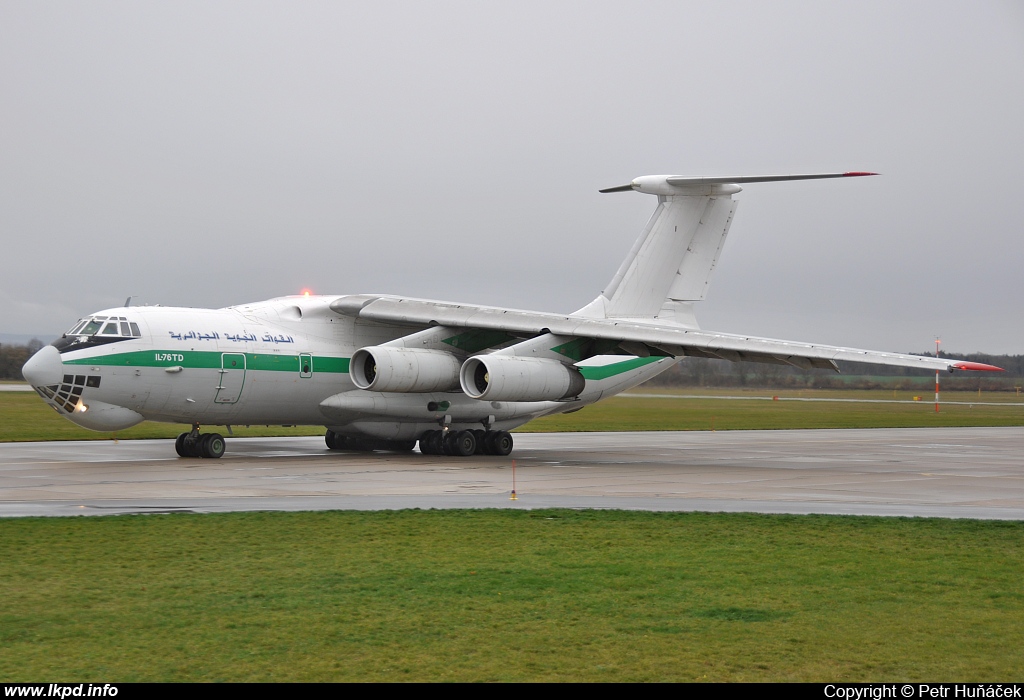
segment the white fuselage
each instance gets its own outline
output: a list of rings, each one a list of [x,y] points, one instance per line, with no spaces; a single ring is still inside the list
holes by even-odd
[[[570,401],[490,401],[473,399],[461,391],[422,393],[390,393],[359,390],[350,379],[349,360],[359,348],[383,344],[416,332],[421,328],[363,321],[333,312],[328,304],[338,297],[300,296],[216,310],[146,306],[103,310],[89,318],[100,319],[91,336],[70,334],[43,350],[26,365],[25,375],[54,409],[77,424],[96,430],[120,430],[144,420],[206,425],[323,425],[339,433],[406,441],[440,426],[463,429],[485,427],[508,430],[542,415],[575,410],[631,387],[667,369],[676,361],[671,358],[634,358],[622,355],[593,357],[575,364],[587,378],[585,389]],[[102,335],[108,319],[128,332]]]

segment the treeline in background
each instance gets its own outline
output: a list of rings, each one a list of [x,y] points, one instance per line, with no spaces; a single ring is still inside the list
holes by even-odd
[[[934,373],[910,368],[892,367],[839,361],[840,374],[829,370],[804,370],[784,365],[729,361],[699,358],[686,358],[674,367],[648,382],[648,386],[679,387],[816,388],[821,389],[919,389],[934,384]],[[941,353],[940,357],[992,364],[1004,368],[1007,372],[961,372],[941,374],[942,388],[950,390],[1014,391],[1024,383],[1024,355],[951,354]],[[22,380],[21,368],[30,356],[44,346],[41,341],[34,339],[23,345],[0,343],[0,380]]]
[[[647,386],[678,387],[740,387],[763,388],[864,389],[924,389],[934,385],[935,371],[838,361],[840,372],[822,369],[806,370],[784,365],[743,362],[698,358],[686,358],[671,369],[648,382]],[[944,390],[983,391],[1015,391],[1024,384],[1024,355],[953,354],[941,352],[939,357],[991,364],[1003,368],[1006,372],[940,372],[941,385]],[[932,356],[928,353],[913,353]]]
[[[21,369],[30,356],[43,347],[44,343],[37,339],[33,339],[24,344],[0,343],[0,380],[23,380]]]

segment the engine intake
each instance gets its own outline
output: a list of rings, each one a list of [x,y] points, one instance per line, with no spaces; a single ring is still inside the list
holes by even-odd
[[[497,401],[554,401],[578,396],[585,388],[585,379],[576,368],[564,364],[556,360],[518,357],[503,355],[473,356],[463,363],[460,373],[460,382],[463,390],[470,398]]]
[[[425,349],[377,346],[362,348],[354,353],[350,362],[350,376],[353,384],[360,389],[383,392],[412,393],[424,393],[459,389],[459,360],[448,352]]]

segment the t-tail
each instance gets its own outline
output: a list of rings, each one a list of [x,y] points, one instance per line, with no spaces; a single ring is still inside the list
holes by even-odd
[[[738,204],[731,196],[741,191],[741,184],[751,183],[866,176],[877,174],[869,171],[819,174],[716,177],[691,177],[668,175],[642,176],[625,185],[599,190],[603,193],[634,191],[658,196],[657,208],[610,282],[597,298],[577,313],[594,318],[617,318],[654,321],[692,328],[698,328],[692,304],[705,298]]]

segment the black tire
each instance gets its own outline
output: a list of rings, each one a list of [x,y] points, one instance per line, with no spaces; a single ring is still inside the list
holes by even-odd
[[[342,449],[359,452],[370,452],[381,448],[379,442],[371,438],[355,437],[340,437],[339,441],[345,445]]]
[[[442,454],[450,456],[457,456],[457,432],[452,430],[447,431],[443,432],[442,445]]]
[[[215,433],[204,435],[201,444],[202,452],[202,456],[207,458],[218,459],[222,457],[226,450],[226,442],[222,435]]]
[[[432,431],[426,431],[419,437],[419,451],[423,454],[427,455],[432,454],[430,442]]]
[[[353,439],[347,436],[331,431],[330,442],[325,434],[325,443],[326,441],[330,450],[337,451],[343,451],[356,449],[352,444]]]
[[[474,454],[480,455],[481,454],[485,454],[485,446],[484,444],[487,433],[485,430],[479,429],[475,429],[471,431],[476,439],[476,449]]]
[[[338,449],[334,446],[336,445],[335,438],[336,434],[331,430],[328,429],[325,434],[325,442],[328,449],[333,450]]]
[[[429,431],[428,443],[429,447],[429,454],[436,455],[440,455],[444,454],[443,449],[443,433],[439,430]]]
[[[189,434],[187,433],[181,433],[175,440],[175,449],[179,457],[186,458],[191,456],[186,447],[186,439]]]
[[[391,451],[400,452],[407,452],[412,451],[416,445],[416,440],[394,440],[387,442],[387,449]]]
[[[510,454],[513,448],[513,439],[510,433],[506,431],[496,431],[492,440],[494,450],[492,454],[499,456],[506,456]]]
[[[468,457],[473,455],[476,450],[476,438],[472,430],[465,430],[456,433],[453,443],[452,451],[454,456]]]

